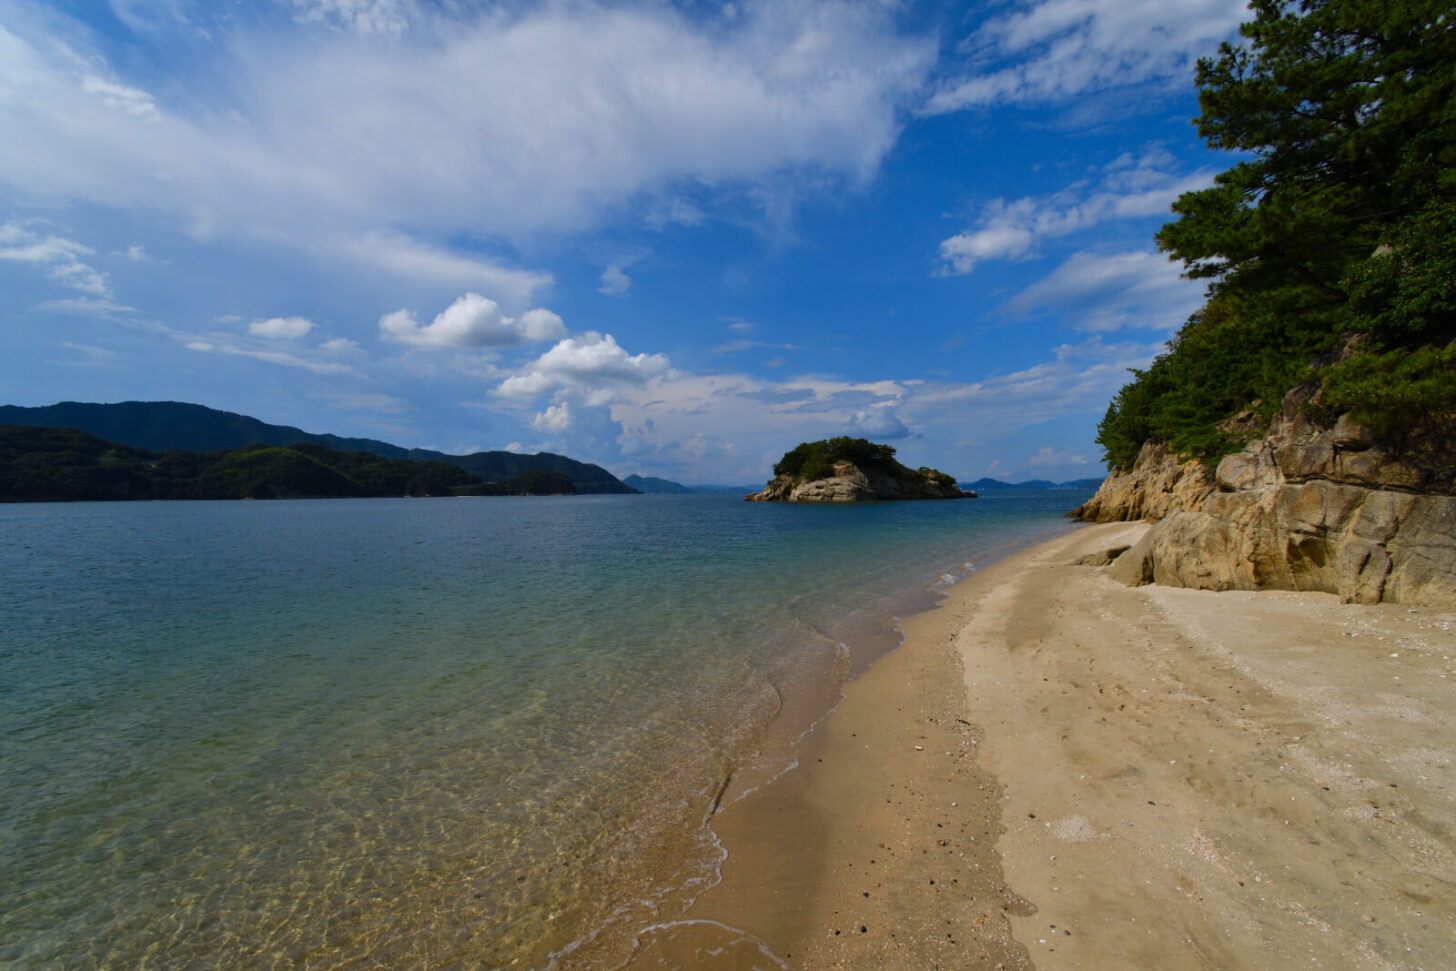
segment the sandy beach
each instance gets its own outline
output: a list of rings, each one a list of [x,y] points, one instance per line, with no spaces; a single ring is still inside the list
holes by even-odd
[[[838,710],[805,741],[798,770],[723,807],[713,824],[728,854],[721,883],[701,896],[682,921],[644,937],[632,967],[973,968],[1450,968],[1456,961],[1456,614],[1421,608],[1346,605],[1326,594],[1222,593],[1118,585],[1095,562],[1098,553],[1134,542],[1145,524],[1088,526],[994,564],[953,588],[940,608],[907,621],[905,644],[851,683]]]

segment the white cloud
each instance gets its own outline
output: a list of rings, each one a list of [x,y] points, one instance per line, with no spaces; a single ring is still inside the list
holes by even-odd
[[[316,249],[323,258],[342,256],[384,270],[404,279],[457,287],[486,290],[497,295],[509,305],[518,306],[529,302],[535,293],[551,285],[552,277],[545,273],[505,268],[485,259],[444,249],[393,232],[374,231],[343,238],[330,238]]]
[[[305,318],[297,316],[275,317],[250,323],[248,329],[251,334],[271,339],[282,339],[291,340],[303,337],[312,329],[313,323]]]
[[[632,279],[624,271],[622,265],[614,264],[608,266],[602,273],[600,278],[601,284],[597,291],[605,295],[621,297],[627,296],[632,285]]]
[[[77,241],[53,234],[44,236],[13,220],[0,225],[0,260],[48,266],[46,276],[67,287],[88,295],[94,302],[111,304],[112,295],[108,275],[95,269],[80,258],[94,253],[93,249]]]
[[[572,415],[569,402],[563,401],[548,407],[544,412],[535,416],[531,423],[534,430],[541,434],[558,434],[567,430],[572,425]]]
[[[1112,331],[1126,326],[1171,330],[1179,326],[1205,300],[1203,283],[1182,278],[1179,267],[1159,252],[1139,251],[1106,254],[1083,251],[1073,254],[1049,274],[1008,300],[1007,308],[1021,315],[1044,310],[1058,310],[1071,325],[1083,331]]]
[[[667,369],[643,381],[622,381],[593,396],[591,381],[548,380],[532,369],[508,380],[509,389],[526,399],[551,395],[550,406],[531,418],[533,430],[544,439],[532,447],[587,457],[611,466],[628,464],[685,481],[756,481],[786,449],[800,441],[848,432],[898,444],[907,465],[930,464],[954,473],[969,470],[973,443],[965,443],[968,433],[994,429],[997,437],[1014,440],[1023,430],[1054,419],[1102,413],[1110,396],[1128,380],[1128,367],[1143,367],[1163,346],[1161,342],[1105,343],[1097,338],[1056,348],[1049,359],[1026,369],[973,382],[898,380],[858,382],[808,374],[779,380],[734,373],[694,373]]]
[[[52,267],[47,275],[64,285],[95,297],[104,299],[110,297],[111,291],[107,275],[79,261],[62,262]]]
[[[332,353],[358,353],[363,350],[358,343],[346,338],[333,338],[319,345],[320,350]]]
[[[92,76],[82,78],[81,91],[94,96],[106,107],[112,110],[120,111],[145,120],[152,120],[159,117],[157,107],[151,96],[145,91]]]
[[[0,131],[26,151],[0,153],[0,182],[35,200],[86,201],[117,210],[164,214],[200,238],[228,235],[295,242],[318,250],[392,226],[407,239],[453,239],[467,233],[501,240],[590,226],[606,213],[698,184],[718,193],[741,193],[766,182],[820,186],[868,180],[898,136],[901,110],[920,86],[936,55],[934,38],[901,36],[881,4],[747,3],[731,27],[692,19],[663,3],[634,9],[586,2],[470,9],[452,4],[416,9],[404,3],[315,0],[299,5],[298,15],[350,29],[315,33],[305,43],[241,23],[214,35],[180,31],[172,39],[201,45],[186,62],[202,73],[176,86],[188,96],[174,99],[85,44],[86,31],[70,24],[62,41],[52,18],[19,18],[0,29]],[[397,256],[365,243],[360,250],[378,257]],[[684,203],[672,218],[688,220],[693,207]]]
[[[988,259],[1009,259],[1024,256],[1031,250],[1035,237],[1029,229],[1019,226],[1002,223],[995,216],[985,220],[989,224],[980,229],[961,233],[944,240],[940,245],[940,255],[955,273],[970,273],[978,262]]]
[[[852,414],[845,427],[846,434],[883,440],[892,440],[906,438],[911,435],[911,431],[895,413],[893,403],[884,403],[860,410]]]
[[[1039,241],[1070,235],[1109,221],[1171,214],[1171,204],[1183,193],[1212,185],[1214,172],[1200,171],[1182,177],[1163,170],[1172,160],[1154,147],[1135,160],[1129,153],[1110,163],[1096,187],[1080,184],[1051,195],[1010,200],[996,199],[985,205],[977,226],[942,241],[940,251],[947,273],[970,274],[980,261],[995,259],[1017,259],[1035,255]]]
[[[414,4],[405,0],[292,0],[299,22],[322,22],[341,29],[367,34],[399,36],[408,30],[411,16],[415,10]]]
[[[1027,464],[1032,468],[1050,466],[1060,467],[1065,466],[1082,466],[1088,464],[1088,459],[1083,455],[1069,451],[1057,451],[1050,447],[1042,446],[1036,454],[1028,459]]]
[[[137,308],[121,304],[109,299],[101,298],[82,297],[50,300],[37,304],[35,308],[43,312],[65,314],[75,316],[91,316],[105,319],[137,313]]]
[[[384,315],[379,322],[380,334],[387,339],[419,346],[465,348],[496,347],[557,338],[565,333],[564,323],[556,313],[539,308],[527,311],[517,317],[506,316],[494,301],[473,292],[461,296],[427,325],[420,325],[412,311],[403,309]]]
[[[1189,83],[1197,57],[1214,53],[1219,43],[1235,37],[1238,25],[1249,16],[1245,0],[1021,0],[1006,14],[985,22],[963,45],[970,56],[974,71],[944,85],[928,102],[925,111],[934,114],[978,106],[1012,103],[1060,103],[1102,90],[1166,78]]]
[[[184,335],[175,335],[183,340],[184,346],[191,350],[206,353],[219,353],[250,358],[284,366],[306,370],[319,375],[333,375],[354,373],[355,369],[348,365],[336,362],[314,360],[301,354],[244,346],[222,338],[200,338],[186,339]]]
[[[581,335],[566,338],[500,384],[496,391],[508,397],[530,398],[556,392],[567,391],[586,394],[597,403],[612,390],[631,385],[639,385],[669,370],[667,355],[642,353],[631,355],[617,343],[613,336],[588,332]]]

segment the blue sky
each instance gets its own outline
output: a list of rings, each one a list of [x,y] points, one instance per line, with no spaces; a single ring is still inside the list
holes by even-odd
[[[848,433],[892,443],[909,465],[931,464],[963,478],[1064,479],[1102,474],[1094,427],[1131,367],[1145,365],[1203,295],[1151,243],[1174,198],[1231,164],[1196,139],[1193,62],[1233,36],[1246,11],[1238,0],[1009,0],[979,3],[815,2],[472,3],[467,0],[134,0],[0,3],[0,400],[11,402],[186,400],[305,428],[451,451],[544,450],[685,482],[755,483],[798,441]]]

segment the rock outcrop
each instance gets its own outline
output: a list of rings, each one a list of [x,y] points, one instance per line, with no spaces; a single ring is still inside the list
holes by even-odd
[[[1144,443],[1132,470],[1125,472],[1115,471],[1105,479],[1093,498],[1069,515],[1090,522],[1111,522],[1144,519],[1156,522],[1177,511],[1197,509],[1214,488],[1214,471],[1195,459],[1181,461],[1169,454],[1162,443]]]
[[[1223,459],[1211,475],[1212,485],[1199,500],[1186,505],[1173,498],[1181,492],[1185,500],[1196,489],[1182,484],[1204,475],[1183,470],[1169,478],[1170,458],[1149,446],[1127,477],[1131,483],[1107,485],[1079,513],[1082,518],[1145,518],[1158,520],[1142,539],[1113,563],[1110,575],[1132,585],[1151,582],[1203,589],[1274,589],[1330,592],[1357,603],[1390,602],[1456,608],[1456,500],[1442,455],[1408,448],[1397,455],[1382,447],[1370,432],[1343,417],[1331,426],[1310,419],[1306,408],[1317,396],[1317,386],[1304,384],[1287,395],[1266,436]]]
[[[863,469],[851,462],[834,462],[832,476],[799,482],[791,475],[777,475],[763,491],[746,496],[747,501],[835,502],[968,498],[975,497],[975,493],[962,490],[933,471],[896,476],[875,468]]]

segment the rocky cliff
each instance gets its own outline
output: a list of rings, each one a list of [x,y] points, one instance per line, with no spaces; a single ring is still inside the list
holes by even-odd
[[[974,497],[976,493],[961,491],[949,478],[931,470],[897,475],[873,467],[865,469],[847,460],[833,463],[832,475],[800,482],[791,474],[780,474],[770,481],[764,490],[745,497],[749,501],[838,502],[965,498]]]
[[[1144,445],[1133,468],[1126,472],[1115,471],[1105,479],[1092,499],[1074,511],[1071,516],[1090,522],[1108,522],[1144,519],[1157,522],[1173,512],[1197,509],[1214,488],[1214,474],[1212,469],[1193,459],[1182,461],[1168,454],[1164,444],[1149,442]]]
[[[1392,602],[1456,608],[1456,505],[1449,468],[1449,453],[1406,443],[1399,455],[1379,443],[1369,431],[1343,418],[1329,426],[1311,419],[1309,405],[1318,404],[1318,386],[1308,383],[1289,392],[1265,436],[1222,460],[1215,471],[1167,456],[1159,446],[1146,446],[1130,473],[1110,476],[1094,498],[1074,514],[1092,521],[1143,518],[1157,521],[1138,543],[1114,561],[1111,575],[1131,585],[1150,582],[1205,589],[1279,589],[1329,592],[1358,603]]]

